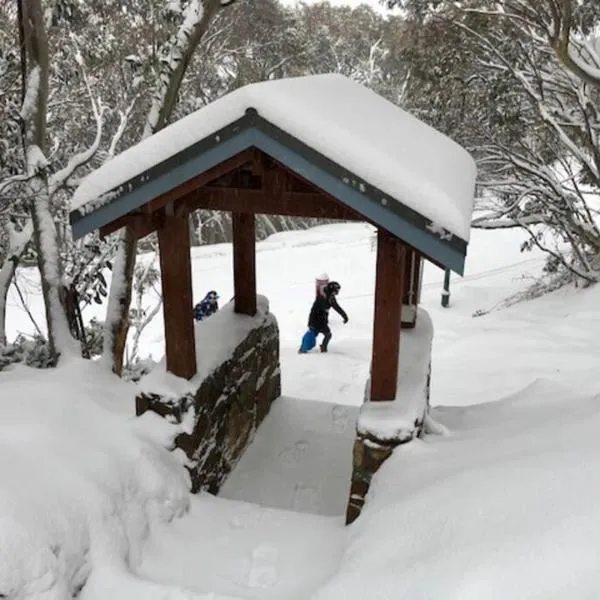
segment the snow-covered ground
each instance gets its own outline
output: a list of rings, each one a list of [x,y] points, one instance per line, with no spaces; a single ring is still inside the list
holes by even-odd
[[[370,227],[351,223],[277,235],[258,245],[258,288],[269,299],[280,326],[284,397],[272,409],[249,452],[245,455],[218,498],[205,495],[189,499],[178,457],[162,450],[176,430],[150,415],[138,421],[131,417],[133,386],[108,380],[95,366],[79,362],[47,374],[21,368],[0,375],[0,478],[0,593],[9,598],[63,599],[92,573],[82,595],[85,600],[110,597],[246,599],[396,599],[594,598],[599,596],[600,515],[595,498],[600,418],[600,383],[597,377],[600,325],[600,289],[566,290],[477,317],[472,314],[496,308],[510,294],[525,289],[542,267],[540,255],[518,253],[519,232],[473,232],[465,277],[452,280],[450,309],[440,308],[442,272],[429,265],[425,271],[422,303],[432,316],[435,329],[432,382],[433,417],[446,435],[433,435],[400,448],[376,476],[363,516],[349,528],[342,527],[346,489],[350,471],[354,419],[362,399],[370,352],[374,265]],[[346,326],[333,315],[331,354],[296,354],[314,291],[314,277],[324,271],[343,285],[339,300],[351,318]],[[225,245],[193,250],[195,298],[214,288],[227,300],[232,294],[231,248]],[[145,349],[158,358],[162,352],[162,323],[159,317],[141,340]],[[13,295],[9,309],[9,334],[31,328]],[[25,292],[36,293],[35,276],[25,271],[21,276]],[[32,296],[33,313],[39,313],[42,304]]]

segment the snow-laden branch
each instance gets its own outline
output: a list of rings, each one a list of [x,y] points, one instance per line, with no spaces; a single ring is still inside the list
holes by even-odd
[[[75,45],[74,53],[77,63],[79,64],[83,80],[87,91],[96,125],[96,132],[95,137],[91,145],[86,149],[72,156],[65,167],[49,177],[48,184],[48,189],[49,197],[52,198],[58,189],[64,186],[72,176],[76,170],[89,162],[96,154],[100,146],[102,138],[104,126],[104,116],[107,110],[99,99],[95,99],[79,48]]]
[[[538,225],[547,223],[547,217],[541,213],[530,215],[524,217],[514,218],[497,218],[497,215],[482,216],[475,219],[471,222],[471,227],[479,229],[498,229],[521,228],[525,225]]]
[[[567,49],[569,61],[576,66],[579,73],[583,73],[587,82],[593,85],[600,87],[600,57],[593,46],[589,44],[576,42],[572,40]]]
[[[161,112],[163,112],[172,83],[172,74],[178,69],[191,45],[196,43],[196,31],[202,22],[204,15],[204,6],[202,0],[190,0],[182,12],[183,20],[181,25],[166,45],[160,60],[161,64],[158,83],[147,119],[143,134],[143,138],[150,136],[160,128]]]
[[[95,137],[91,145],[86,149],[72,156],[65,167],[61,169],[49,177],[48,184],[49,196],[52,198],[59,189],[65,186],[68,181],[73,175],[77,169],[88,163],[96,154],[99,148],[102,139],[104,124],[104,115],[107,109],[101,105],[98,109],[94,109],[94,115],[96,122],[96,132]]]
[[[114,157],[116,153],[116,150],[125,132],[131,113],[139,96],[135,96],[125,111],[119,111],[119,124],[113,136],[107,153],[106,160],[107,161]]]
[[[524,91],[534,103],[542,120],[552,128],[566,147],[594,177],[600,180],[600,175],[596,162],[590,159],[578,140],[574,139],[560,124],[547,103],[547,99],[537,86],[530,81],[529,74],[522,69],[516,68],[504,55],[491,39],[462,23],[456,24],[475,38],[490,55],[496,58],[499,67],[509,72],[521,85]],[[557,94],[550,97],[555,101],[560,102],[560,98]],[[577,89],[573,81],[570,91]]]
[[[10,190],[12,187],[21,183],[27,183],[31,176],[23,174],[19,174],[7,178],[0,182],[0,196]]]

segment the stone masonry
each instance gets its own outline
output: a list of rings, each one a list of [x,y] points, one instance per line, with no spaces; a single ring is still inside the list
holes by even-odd
[[[266,314],[263,320],[257,324],[237,347],[232,356],[202,380],[196,392],[177,399],[168,399],[156,394],[143,393],[136,398],[136,413],[140,415],[148,410],[180,423],[193,410],[193,427],[190,433],[180,433],[175,439],[175,447],[181,449],[187,457],[193,493],[203,490],[216,494],[223,483],[253,439],[258,427],[269,411],[272,403],[281,393],[279,354],[279,333],[276,319],[270,314]]]

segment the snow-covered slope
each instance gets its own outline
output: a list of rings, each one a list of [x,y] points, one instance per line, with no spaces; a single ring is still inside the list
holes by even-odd
[[[315,596],[315,600],[367,599],[448,600],[544,599],[567,598],[580,600],[599,597],[600,515],[596,499],[599,472],[600,382],[597,377],[600,325],[600,289],[565,291],[476,320],[478,331],[470,330],[437,353],[435,395],[437,401],[460,403],[461,407],[440,406],[433,410],[431,428],[438,432],[401,448],[386,462],[376,476],[364,513],[350,529],[350,542],[337,575]]]
[[[344,529],[338,478],[349,469],[352,423],[362,399],[370,352],[374,258],[370,228],[360,225],[337,225],[275,236],[258,245],[258,290],[268,297],[281,329],[283,387],[287,399],[277,407],[223,493],[230,499],[203,497],[188,500],[183,467],[162,448],[175,431],[157,419],[132,420],[131,387],[100,375],[100,371],[82,362],[44,373],[23,369],[0,374],[0,507],[0,593],[12,599],[62,599],[90,576],[82,598],[181,598],[305,600],[400,599],[473,600],[502,598],[587,600],[600,594],[599,557],[600,514],[595,497],[600,418],[600,384],[597,378],[600,288],[562,291],[473,319],[473,312],[495,308],[507,295],[526,287],[542,265],[540,256],[519,254],[517,232],[473,232],[466,278],[453,280],[450,309],[440,308],[442,272],[429,266],[424,275],[423,304],[431,314],[435,328],[432,401],[436,406],[430,427],[440,433],[401,448],[376,476],[365,512],[353,526]],[[296,353],[314,291],[314,277],[324,271],[342,283],[340,301],[351,317],[346,326],[332,314],[333,338],[330,355]],[[232,294],[230,246],[195,248],[193,259],[195,297],[216,288],[225,300]],[[163,351],[161,315],[142,338],[144,348],[158,358]],[[42,313],[35,276],[29,270],[19,274],[35,314]],[[9,335],[32,328],[11,296]]]

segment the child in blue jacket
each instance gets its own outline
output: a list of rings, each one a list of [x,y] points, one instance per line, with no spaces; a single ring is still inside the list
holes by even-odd
[[[213,290],[208,292],[202,301],[198,303],[194,306],[194,316],[195,320],[200,321],[217,312],[219,308],[218,303],[219,297],[216,291]]]

